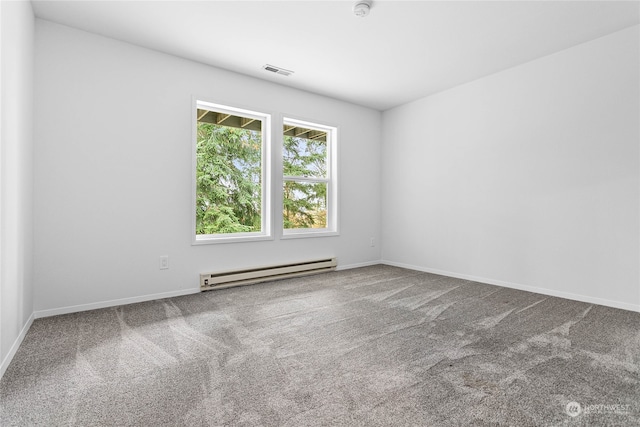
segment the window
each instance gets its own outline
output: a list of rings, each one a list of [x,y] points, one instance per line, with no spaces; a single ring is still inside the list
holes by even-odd
[[[200,101],[196,101],[195,146],[195,179],[194,222],[195,236],[194,243],[204,243],[215,241],[260,240],[271,238],[270,225],[269,160],[269,115]]]
[[[283,145],[282,149],[283,177],[283,237],[305,237],[314,233],[337,234],[337,216],[336,153],[335,147],[337,128],[285,118],[283,122]]]

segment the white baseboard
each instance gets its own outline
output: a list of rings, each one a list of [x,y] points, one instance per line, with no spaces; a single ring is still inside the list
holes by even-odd
[[[616,301],[542,288],[463,274],[385,260],[376,260],[361,263],[338,265],[336,270],[345,270],[382,264],[447,276],[510,288],[579,301],[612,307],[631,311],[640,312],[640,304],[634,304]],[[200,292],[199,287],[185,290],[167,292],[86,304],[77,305],[51,309],[35,311],[31,317],[30,323],[34,319],[58,315],[129,304],[192,294]]]
[[[34,315],[36,319],[58,315],[73,313],[116,306],[148,301],[179,296],[192,294],[200,292],[200,288],[194,288],[185,290],[154,294],[140,296],[106,301],[55,308],[35,311]],[[343,270],[381,264],[380,260],[361,263],[345,265],[337,265],[336,270]]]
[[[531,286],[474,276],[445,271],[431,268],[412,265],[390,261],[382,260],[382,264],[404,268],[431,273],[451,277],[463,279],[488,284],[531,292],[545,295],[563,298],[582,302],[600,305],[637,312],[640,312],[640,304],[634,304],[610,300],[544,288]]]
[[[0,380],[4,374],[12,360],[25,337],[33,322],[35,317],[33,312],[31,315],[17,337],[9,351],[0,365]]]
[[[35,319],[40,318],[85,311],[110,307],[154,300],[174,297],[198,293],[200,292],[200,288],[192,288],[192,289],[145,295],[141,296],[111,300],[93,303],[69,306],[58,308],[35,311],[34,313]]]
[[[341,270],[345,270],[357,268],[370,266],[382,264],[382,260],[374,260],[376,261],[371,261],[360,263],[344,265],[338,265],[335,269],[339,271]]]

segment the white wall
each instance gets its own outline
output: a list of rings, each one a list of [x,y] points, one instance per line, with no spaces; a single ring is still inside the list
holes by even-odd
[[[636,26],[385,112],[383,116],[383,259],[389,263],[619,307],[640,311],[639,244],[639,139],[639,30]]]
[[[369,247],[370,237],[380,238],[380,160],[381,112],[198,64],[41,20],[36,20],[36,76],[35,181],[36,194],[35,307],[39,316],[72,310],[71,306],[93,307],[102,302],[165,293],[197,291],[200,272],[335,255],[341,266],[379,262],[380,247]],[[309,239],[191,246],[191,182],[192,94],[209,100],[269,112],[276,111],[339,126],[341,236]],[[170,270],[159,271],[159,255],[170,256]]]
[[[379,247],[369,248],[370,237],[383,238],[385,262],[634,309],[640,307],[639,281],[638,30],[637,26],[383,113],[383,143],[380,147],[380,112],[205,66],[37,19],[36,33],[35,236],[35,308],[44,315],[155,295],[196,291],[199,272],[336,254],[342,266],[374,263],[380,259]],[[341,237],[199,246],[191,246],[191,95],[258,110],[277,111],[341,126]],[[171,269],[159,271],[158,256],[169,254]],[[382,211],[384,234],[379,235]]]
[[[32,130],[33,108],[33,43],[34,19],[30,2],[4,2],[0,3],[1,38],[0,49],[0,91],[1,95],[0,118],[0,324],[0,377],[4,372],[30,324],[33,311],[32,266],[33,256],[33,179],[33,139]]]

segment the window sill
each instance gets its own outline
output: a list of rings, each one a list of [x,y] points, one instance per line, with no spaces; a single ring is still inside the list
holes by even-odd
[[[262,235],[251,234],[247,235],[219,235],[221,236],[205,235],[195,236],[192,242],[192,245],[205,245],[214,244],[233,243],[248,242],[267,241],[274,240],[273,236],[269,235]]]
[[[325,229],[320,230],[308,229],[303,229],[299,230],[285,230],[280,238],[283,240],[290,239],[305,238],[324,237],[339,236],[339,232]]]

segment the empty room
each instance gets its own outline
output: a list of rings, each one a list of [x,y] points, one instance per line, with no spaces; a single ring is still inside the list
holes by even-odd
[[[56,1],[0,0],[0,426],[553,426],[640,425],[640,1]]]

